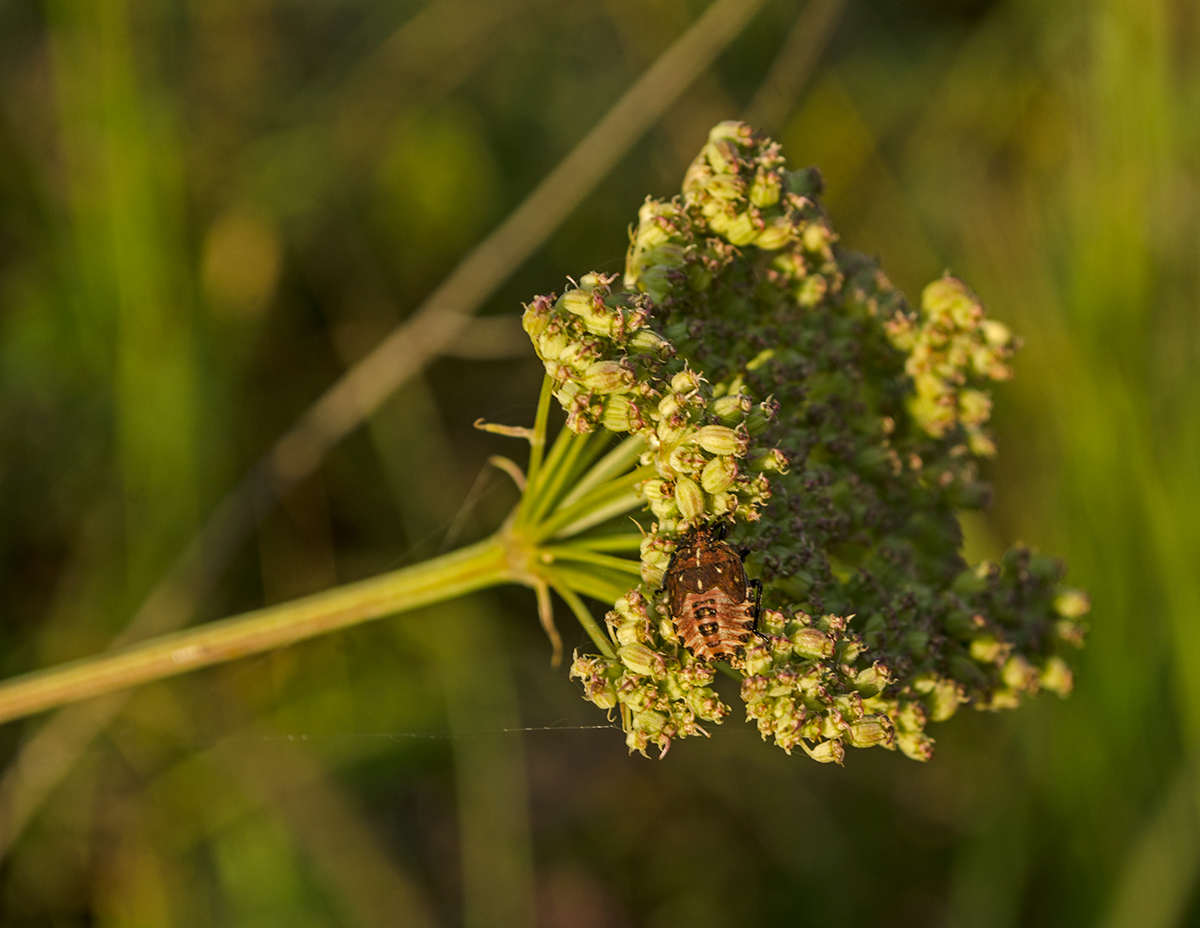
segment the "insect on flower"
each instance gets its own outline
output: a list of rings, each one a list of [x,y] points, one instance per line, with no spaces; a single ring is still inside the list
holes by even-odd
[[[700,526],[691,530],[680,539],[664,576],[670,615],[686,648],[698,659],[707,662],[741,657],[746,645],[754,634],[761,609],[761,584],[758,580],[748,581],[741,558],[735,550],[723,541],[727,527],[722,523],[713,526]]]

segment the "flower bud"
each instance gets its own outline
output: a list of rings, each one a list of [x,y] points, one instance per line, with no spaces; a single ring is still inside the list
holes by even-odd
[[[1039,671],[1023,655],[1017,654],[1010,657],[1005,663],[1001,676],[1006,686],[1018,692],[1033,692],[1037,690],[1039,679]]]
[[[895,735],[894,729],[889,718],[885,715],[881,715],[867,718],[849,725],[845,733],[846,741],[852,746],[858,748],[866,748],[878,745],[891,745]]]
[[[773,662],[768,648],[758,643],[753,643],[746,648],[742,671],[748,675],[760,675],[768,672]]]
[[[869,667],[859,672],[855,677],[854,686],[857,692],[863,696],[869,697],[877,695],[891,682],[891,674],[888,668],[877,660]]]
[[[689,474],[695,474],[701,471],[708,462],[703,454],[686,446],[677,446],[667,457],[667,462],[671,470],[676,473]]]
[[[695,522],[703,517],[705,510],[705,503],[703,491],[694,481],[685,476],[679,476],[675,482],[675,500],[684,519],[689,522]]]
[[[673,346],[665,339],[649,329],[645,328],[635,333],[628,343],[630,350],[646,354],[655,354],[665,358],[670,356],[673,352]]]
[[[765,208],[772,206],[778,202],[781,194],[781,179],[778,173],[764,170],[760,167],[757,171],[749,192],[749,198],[754,207]]]
[[[740,422],[751,410],[752,402],[748,396],[739,393],[720,397],[713,401],[710,408],[714,415],[727,424]]]
[[[739,246],[751,244],[759,235],[761,230],[759,225],[750,213],[740,213],[733,219],[722,224],[724,228],[719,228],[716,222],[712,223],[713,228],[725,236],[732,245]]]
[[[748,439],[733,429],[720,425],[706,425],[697,430],[695,440],[702,448],[712,454],[719,455],[740,455],[745,453],[748,443]]]
[[[598,678],[588,683],[585,687],[585,697],[598,707],[605,710],[614,708],[619,703],[615,686],[611,680],[603,678]]]
[[[1060,639],[1076,647],[1083,647],[1085,631],[1085,625],[1077,620],[1064,618],[1054,623],[1054,633]]]
[[[571,343],[568,333],[560,326],[552,324],[545,329],[535,342],[539,356],[545,361],[554,361],[560,358],[567,349]]]
[[[780,449],[765,449],[754,454],[748,462],[751,469],[757,472],[765,472],[786,473],[789,465],[787,457]]]
[[[636,431],[645,427],[645,423],[640,406],[623,394],[613,394],[605,402],[601,422],[604,427],[613,432],[628,432]]]
[[[947,275],[927,285],[922,294],[922,307],[926,314],[934,319],[952,322],[959,328],[973,327],[982,316],[984,310],[978,299],[963,282],[951,276]]]
[[[661,479],[649,479],[638,485],[642,496],[651,501],[657,501],[670,498],[670,495],[666,491],[665,481]],[[643,560],[646,554],[643,551]]]
[[[776,419],[776,404],[772,401],[762,403],[755,407],[746,418],[745,427],[751,435],[759,435]]]
[[[1006,347],[1012,343],[1013,337],[1008,327],[999,321],[988,319],[982,321],[981,329],[986,342],[990,345],[996,347]]]
[[[1053,655],[1046,662],[1041,672],[1040,681],[1041,687],[1063,698],[1069,695],[1073,688],[1073,672],[1063,659]]]
[[[804,229],[801,236],[804,248],[810,252],[822,252],[827,249],[835,238],[831,229],[825,224],[818,222],[810,222]]]
[[[580,289],[569,290],[563,294],[559,301],[560,307],[576,315],[583,316],[591,315],[595,310],[596,298],[590,290]]]
[[[930,760],[933,755],[933,739],[922,732],[898,732],[894,743],[903,753],[911,759],[924,762]]]
[[[970,648],[971,657],[975,660],[986,664],[998,662],[1005,653],[1009,647],[990,634],[982,634],[971,641]]]
[[[702,378],[695,372],[688,368],[679,372],[672,378],[671,385],[672,390],[676,393],[683,394],[689,394],[698,391],[702,382]]]
[[[760,616],[758,625],[760,632],[766,635],[774,637],[783,635],[786,624],[786,620],[784,614],[780,611],[769,609],[763,609]]]
[[[738,472],[737,465],[733,458],[728,456],[720,456],[712,459],[704,466],[701,475],[701,485],[705,491],[711,494],[715,494],[726,490],[735,480]]]
[[[774,251],[782,248],[788,244],[794,236],[794,230],[790,222],[784,217],[780,216],[775,218],[754,237],[754,244],[761,249],[768,251]]]
[[[626,391],[633,385],[634,379],[633,371],[624,363],[617,361],[598,361],[588,366],[581,379],[585,388],[603,394],[608,394]]]
[[[797,655],[810,659],[824,659],[832,656],[834,648],[834,643],[828,635],[816,628],[804,627],[797,630],[791,637],[792,644]]]
[[[1071,588],[1064,588],[1056,596],[1053,603],[1055,611],[1063,618],[1078,619],[1090,612],[1091,604],[1089,596],[1083,591]]]
[[[972,389],[965,389],[960,392],[958,402],[960,419],[966,426],[980,426],[989,419],[992,409],[992,399],[986,392]]]
[[[863,641],[856,635],[851,635],[841,640],[834,649],[839,663],[851,665],[856,661],[858,656],[863,649]]]
[[[666,672],[665,660],[661,655],[642,644],[627,644],[618,649],[618,656],[624,665],[637,674],[656,678],[663,676]]]
[[[965,701],[965,695],[960,685],[951,680],[939,678],[926,700],[930,720],[936,722],[944,721],[952,717],[961,703]]]
[[[818,743],[811,749],[807,749],[808,756],[819,763],[834,763],[842,765],[844,761],[844,749],[840,740],[829,740]]]

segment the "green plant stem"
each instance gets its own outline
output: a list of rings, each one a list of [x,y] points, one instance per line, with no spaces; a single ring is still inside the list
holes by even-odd
[[[656,473],[652,466],[647,465],[639,468],[617,479],[609,481],[584,496],[574,504],[565,506],[556,511],[554,515],[538,524],[535,537],[538,540],[557,536],[561,531],[581,519],[599,510],[604,506],[627,495],[637,483],[648,479]]]
[[[554,469],[548,473],[544,482],[539,485],[536,499],[530,510],[530,521],[536,523],[554,506],[569,475],[574,471],[576,462],[590,440],[591,435],[576,435],[564,426],[560,436],[564,449],[561,455],[554,458]],[[559,441],[556,441],[555,450],[559,445]]]
[[[548,419],[553,387],[553,382],[549,376],[544,376],[535,417],[535,423],[531,440],[531,448],[529,465],[527,469],[527,480],[530,484],[538,477],[544,453]]]
[[[576,483],[560,504],[560,508],[572,505],[596,487],[608,480],[618,477],[634,464],[645,447],[644,439],[638,434],[625,439],[598,462]]]
[[[591,564],[640,577],[641,569],[641,562],[626,558],[622,558],[568,545],[542,548],[541,559],[543,563],[550,564],[557,560],[574,561]]]
[[[624,534],[578,538],[571,538],[570,545],[574,548],[594,551],[639,553],[643,537],[638,534],[628,533]]]
[[[260,653],[360,623],[443,601],[506,582],[527,582],[512,566],[509,547],[500,533],[486,540],[432,560],[290,602],[246,613],[56,667],[19,676],[0,685],[0,723],[81,699],[92,697],[249,655]]]
[[[546,569],[541,573],[549,582],[568,587],[572,590],[600,602],[613,603],[630,589],[630,576],[611,572],[604,573],[597,569],[591,570],[577,570],[560,563]]]

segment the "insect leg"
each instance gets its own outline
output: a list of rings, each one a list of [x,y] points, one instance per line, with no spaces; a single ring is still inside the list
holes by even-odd
[[[758,626],[761,616],[761,602],[763,586],[759,579],[754,579],[749,582],[749,586],[754,590],[754,601],[752,609],[752,614],[754,621],[754,630],[757,635],[763,636]]]

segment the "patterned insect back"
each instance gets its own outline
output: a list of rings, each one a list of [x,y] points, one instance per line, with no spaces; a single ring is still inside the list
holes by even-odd
[[[723,539],[723,528],[701,526],[687,533],[680,539],[664,578],[671,617],[686,648],[698,659],[707,662],[740,658],[754,634],[760,608],[759,598],[761,589],[758,581],[748,582],[741,558]]]

